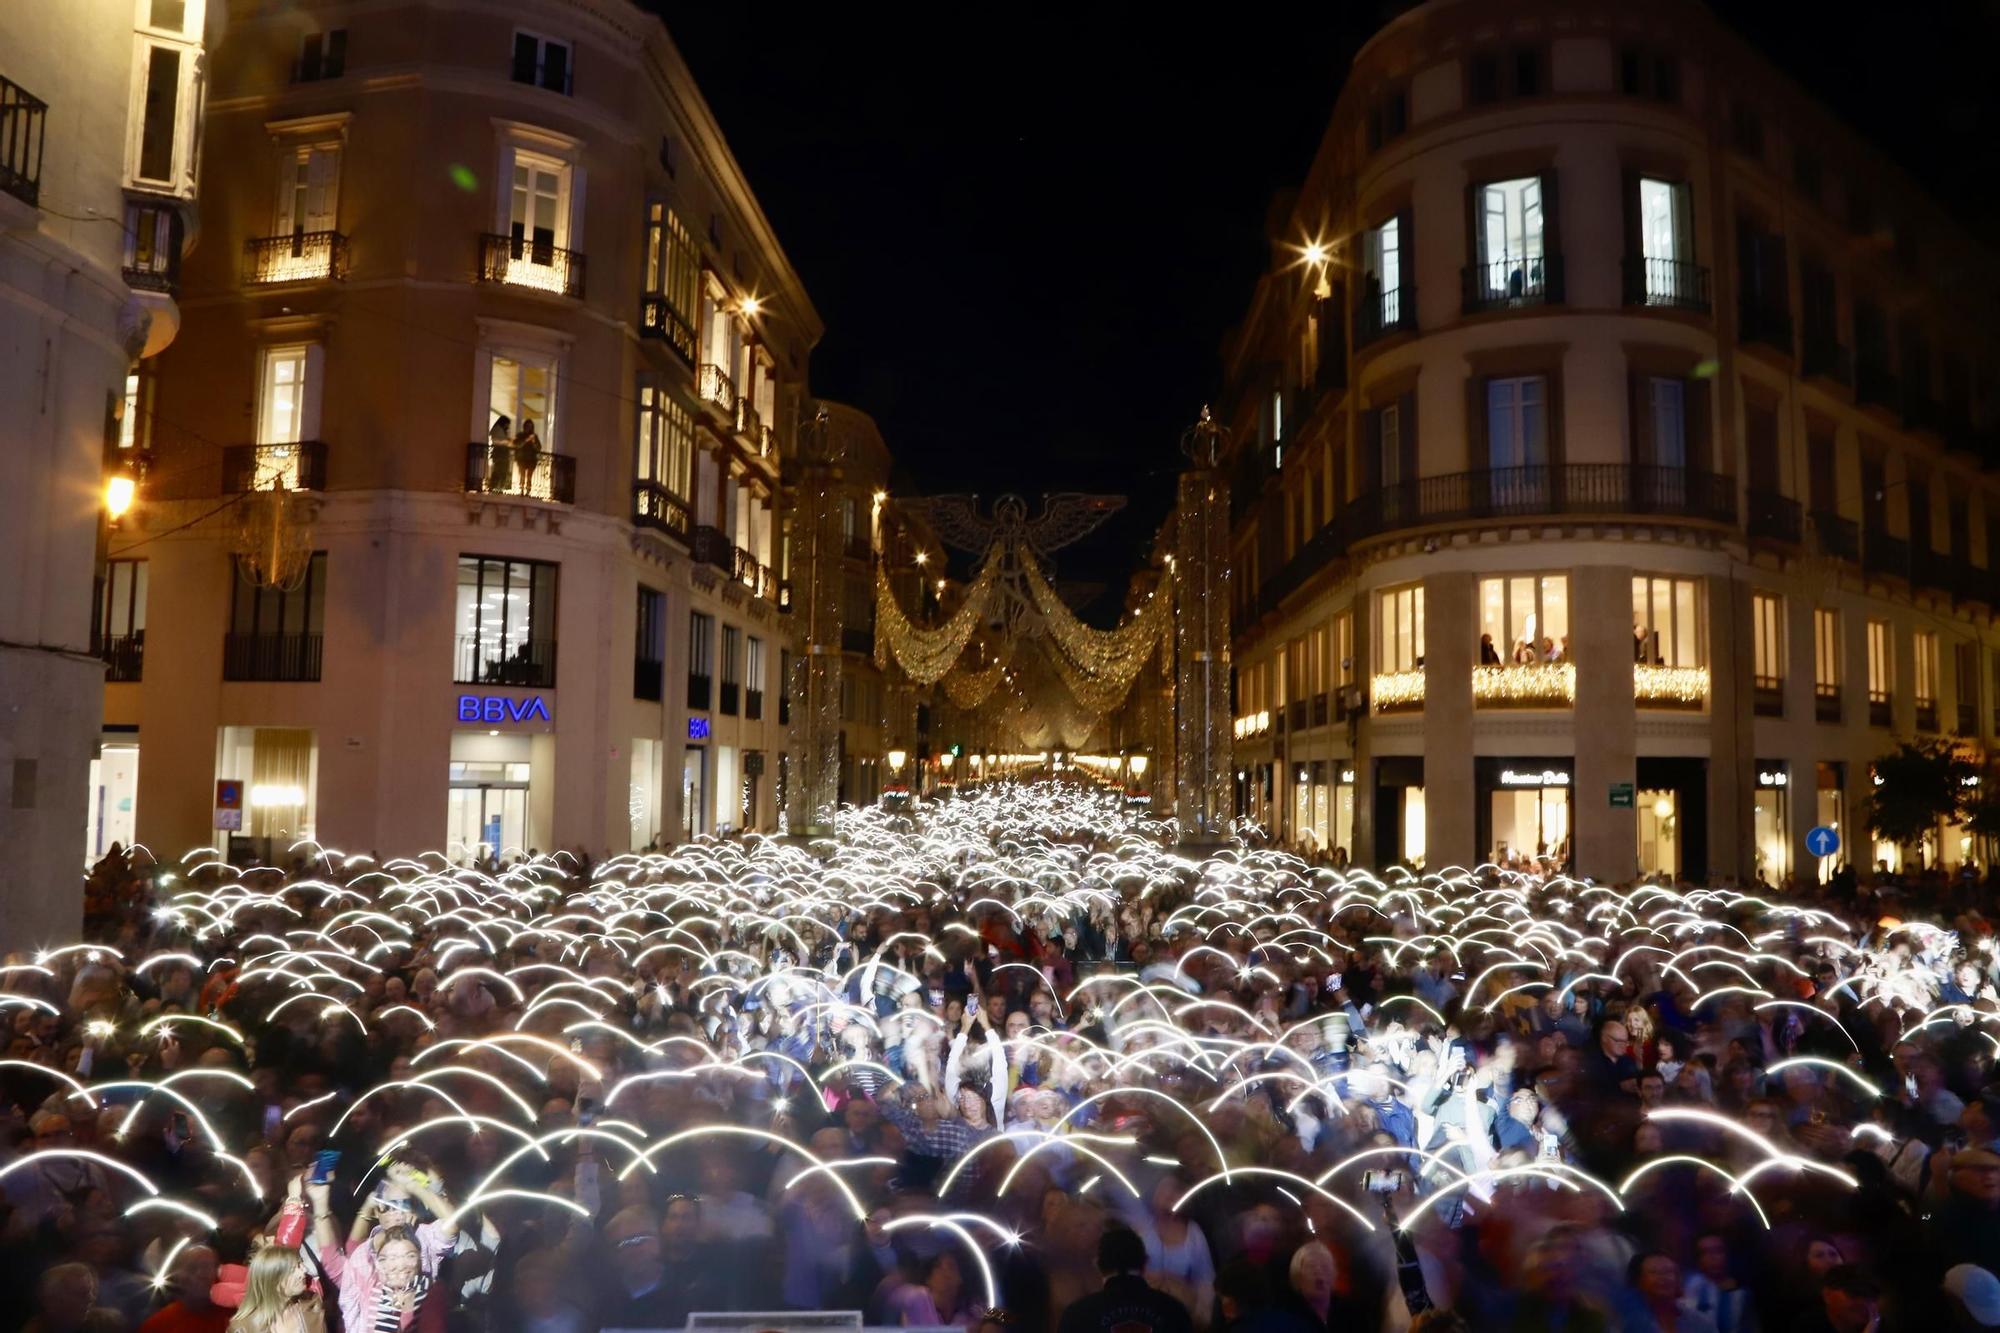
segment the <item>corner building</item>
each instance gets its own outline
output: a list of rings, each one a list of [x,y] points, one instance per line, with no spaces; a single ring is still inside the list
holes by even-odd
[[[787,767],[780,663],[791,651],[783,478],[820,322],[662,23],[626,0],[540,0],[461,6],[231,1],[211,65],[204,186],[214,193],[202,243],[181,274],[182,333],[168,353],[142,365],[142,500],[111,550],[113,588],[139,589],[141,634],[105,687],[106,738],[137,749],[132,790],[94,792],[93,808],[133,812],[92,837],[135,836],[165,856],[227,836],[268,857],[299,837],[382,855],[524,847],[622,851],[727,828],[775,829]],[[297,554],[281,587],[255,576],[275,548]],[[242,783],[238,811],[220,810],[222,781]]]
[[[1994,261],[1893,168],[1698,5],[1431,1],[1397,17],[1361,49],[1309,174],[1272,237],[1274,259],[1230,345],[1237,804],[1289,843],[1344,849],[1356,864],[1462,865],[1535,854],[1601,879],[1830,873],[1803,846],[1814,824],[1835,825],[1856,864],[1899,858],[1860,827],[1873,761],[1901,739],[1944,735],[1983,762],[2000,728],[2000,641],[1993,618],[2000,550],[2000,488],[1995,482]],[[1934,864],[1986,858],[1964,830],[1941,825],[1921,851]]]

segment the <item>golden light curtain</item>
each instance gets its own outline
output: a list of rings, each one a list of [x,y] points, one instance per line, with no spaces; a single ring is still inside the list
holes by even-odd
[[[925,630],[913,625],[897,603],[885,572],[878,566],[876,577],[876,661],[884,666],[891,656],[909,678],[922,686],[935,683],[951,669],[982,622],[998,569],[998,561],[990,557],[971,584],[967,585],[963,605],[940,627]]]

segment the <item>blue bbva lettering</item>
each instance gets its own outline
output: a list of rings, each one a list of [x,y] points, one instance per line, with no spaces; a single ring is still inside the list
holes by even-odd
[[[480,701],[478,696],[468,695],[459,695],[458,700],[457,719],[462,722],[480,721]]]

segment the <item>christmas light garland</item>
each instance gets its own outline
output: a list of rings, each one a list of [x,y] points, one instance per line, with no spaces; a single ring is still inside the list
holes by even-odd
[[[1634,697],[1638,702],[1665,704],[1677,706],[1698,706],[1708,698],[1710,686],[1709,670],[1704,667],[1675,667],[1634,664]]]
[[[1504,707],[1569,706],[1574,704],[1576,692],[1576,670],[1572,663],[1534,663],[1496,666],[1478,666],[1473,669],[1473,697],[1477,705]]]
[[[1000,562],[991,556],[965,590],[963,603],[944,625],[934,629],[920,629],[913,625],[897,603],[885,570],[878,565],[876,573],[876,661],[884,666],[891,655],[905,674],[918,684],[929,685],[943,678],[960,656],[984,618]]]

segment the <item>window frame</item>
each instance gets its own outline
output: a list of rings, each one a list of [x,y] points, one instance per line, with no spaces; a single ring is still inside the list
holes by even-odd
[[[576,45],[572,39],[552,37],[532,29],[515,27],[510,50],[509,82],[553,92],[566,96],[573,96],[576,61]],[[561,48],[564,54],[563,76],[560,88],[548,83],[548,60],[550,47]],[[521,44],[523,37],[536,44],[531,78],[521,79]]]
[[[1870,617],[1866,623],[1867,693],[1872,725],[1888,726],[1895,684],[1894,641],[1893,627],[1888,620]]]
[[[1755,713],[1765,716],[1782,716],[1784,683],[1786,674],[1785,599],[1781,593],[1753,589],[1751,597],[1752,633],[1752,686]]]
[[[1642,624],[1646,628],[1651,649],[1650,659],[1641,664],[1680,669],[1705,669],[1710,661],[1704,610],[1705,589],[1701,579],[1673,575],[1635,572],[1632,577],[1634,596],[1633,616],[1636,628]],[[1680,623],[1683,609],[1682,588],[1688,589],[1686,612],[1691,618],[1689,630],[1692,641],[1691,660],[1681,660]],[[1657,590],[1663,584],[1667,590],[1665,604],[1669,614],[1668,630],[1664,638],[1656,617],[1661,599]],[[1646,585],[1643,612],[1638,600],[1639,586]]]
[[[552,688],[555,683],[554,671],[561,599],[560,562],[461,551],[457,558],[454,592],[454,629],[455,663],[458,659],[457,640],[470,639],[470,670],[456,670],[457,683],[481,683],[489,661],[506,662],[508,654],[536,644],[549,644],[547,676],[541,687]],[[498,588],[509,592],[515,587],[514,570],[523,570],[529,599],[525,614],[525,633],[515,635],[511,598],[504,596],[496,638],[501,652],[496,659],[484,651],[489,642],[484,593],[496,574]],[[466,633],[458,591],[467,587],[464,577],[469,567],[477,572],[473,584],[471,633]]]
[[[1532,583],[1530,615],[1534,622],[1534,633],[1526,641],[1535,652],[1537,662],[1543,661],[1539,644],[1546,637],[1565,645],[1570,635],[1569,610],[1571,605],[1568,570],[1512,571],[1503,574],[1481,575],[1475,585],[1475,636],[1489,634],[1486,618],[1488,585],[1498,584],[1502,635],[1496,636],[1494,646],[1502,666],[1514,665],[1514,584],[1523,581]],[[1564,627],[1560,634],[1550,635],[1548,621],[1549,592],[1553,583],[1560,583]],[[1481,638],[1474,639],[1474,663],[1479,666],[1478,649]],[[1559,661],[1571,661],[1567,651],[1563,649]]]
[[[1378,671],[1382,674],[1403,674],[1423,670],[1426,657],[1425,586],[1421,580],[1377,590],[1377,653]]]

